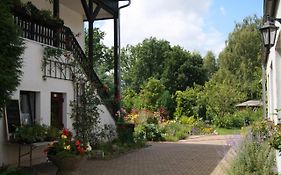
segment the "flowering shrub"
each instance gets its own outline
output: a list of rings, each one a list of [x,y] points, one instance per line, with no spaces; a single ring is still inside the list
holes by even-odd
[[[125,118],[127,115],[127,113],[125,109],[123,108],[122,108],[116,112],[115,115],[118,120],[119,123],[124,123],[125,122]]]
[[[149,124],[150,123],[158,124],[161,121],[165,121],[163,120],[165,119],[161,120],[160,112],[154,112],[147,109],[143,109],[139,110],[135,109],[132,109],[130,113],[126,114],[124,118],[126,122],[131,123],[133,123],[137,125]]]
[[[80,141],[79,139],[75,139],[72,134],[71,132],[64,128],[60,133],[60,136],[57,141],[51,142],[48,146],[48,148],[44,151],[48,154],[46,155],[55,155],[63,157],[68,156],[76,156],[83,155],[91,151],[91,147],[88,143],[88,145],[83,145]]]
[[[272,135],[269,141],[270,146],[274,148],[279,151],[281,151],[281,127],[278,125],[274,127]]]

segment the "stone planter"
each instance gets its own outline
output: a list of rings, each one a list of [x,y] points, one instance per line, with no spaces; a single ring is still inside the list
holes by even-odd
[[[48,155],[49,160],[55,165],[58,169],[56,173],[56,175],[83,175],[79,172],[79,168],[82,163],[83,165],[83,161],[85,161],[85,156],[73,156],[61,157],[53,155]]]
[[[133,142],[134,140],[134,135],[133,137],[134,129],[135,125],[131,123],[117,123],[117,130],[118,136],[121,142]]]

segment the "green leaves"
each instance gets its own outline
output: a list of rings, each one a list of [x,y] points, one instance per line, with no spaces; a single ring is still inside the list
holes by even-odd
[[[250,17],[246,17],[242,23],[237,23],[235,28],[233,32],[229,35],[227,47],[220,53],[219,58],[219,65],[220,69],[224,69],[228,71],[238,82],[234,85],[242,92],[246,94],[248,99],[257,99],[261,97],[261,86],[259,82],[261,75],[261,43],[260,34],[258,30],[261,20],[255,16]]]
[[[22,60],[21,56],[24,50],[23,43],[22,39],[20,38],[20,34],[19,30],[13,21],[12,14],[11,16],[10,9],[11,1],[7,0],[0,0],[0,7],[1,8],[0,15],[0,68],[1,66],[0,73],[0,108],[2,108],[12,93],[16,88],[19,85],[21,73]]]

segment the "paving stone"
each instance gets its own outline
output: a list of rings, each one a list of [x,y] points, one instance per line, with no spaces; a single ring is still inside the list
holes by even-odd
[[[210,174],[217,175],[223,174],[222,172],[217,170],[218,166],[224,157],[228,153],[230,146],[228,143],[230,139],[237,139],[237,136],[198,136],[194,137],[190,137],[189,139],[174,143],[165,142],[157,143],[148,143],[152,145],[109,160],[88,160],[81,167],[81,174],[86,175],[210,175]],[[50,175],[55,175],[56,168],[49,163],[35,166],[40,175],[44,175],[47,173]],[[216,168],[216,173],[216,174],[213,173]]]

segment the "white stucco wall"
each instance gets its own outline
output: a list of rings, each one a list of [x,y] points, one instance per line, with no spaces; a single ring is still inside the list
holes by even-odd
[[[275,25],[279,27],[279,30],[277,34],[276,43],[271,49],[270,52],[267,65],[267,80],[268,90],[267,88],[268,96],[268,118],[272,120],[275,124],[280,124],[281,122],[278,118],[281,118],[281,112],[276,113],[276,109],[281,109],[281,75],[281,36],[279,35],[281,26],[279,22],[275,22]],[[281,173],[281,158],[280,154],[277,150],[276,153],[276,157],[277,169],[278,173]],[[279,4],[276,15],[276,19],[281,17],[281,7]]]
[[[70,104],[74,99],[74,92],[73,85],[72,81],[50,78],[43,80],[43,73],[41,69],[43,54],[44,49],[42,44],[29,40],[25,40],[25,44],[26,48],[23,57],[23,68],[22,66],[23,73],[20,85],[14,93],[11,99],[19,99],[20,95],[20,91],[33,91],[37,93],[37,112],[36,119],[38,123],[50,125],[51,99],[51,92],[62,93],[64,94],[64,105],[63,122],[65,127],[72,130],[71,110]],[[1,131],[0,138],[0,163],[11,164],[16,164],[18,156],[18,147],[16,144],[12,144],[7,141],[6,136],[4,121],[3,119],[0,119],[0,127]],[[115,123],[109,112],[104,105],[99,106],[102,112],[100,112],[101,122],[102,125],[107,124],[115,125]],[[38,155],[33,158],[43,161],[46,159],[42,158],[43,154],[42,150],[38,149]],[[26,147],[22,150],[28,150],[28,147]]]
[[[72,121],[70,118],[71,112],[70,103],[74,98],[74,93],[73,86],[71,81],[49,78],[48,77],[46,81],[42,79],[43,73],[41,69],[43,53],[43,45],[37,42],[29,40],[25,40],[26,46],[25,51],[23,55],[23,73],[21,82],[19,86],[12,96],[12,99],[20,99],[20,91],[31,91],[36,92],[37,95],[36,98],[38,109],[36,109],[36,119],[38,123],[50,125],[51,99],[51,92],[62,93],[64,94],[64,107],[63,122],[65,126],[70,129],[72,128]],[[0,164],[16,164],[18,156],[18,145],[9,143],[6,138],[5,126],[4,122],[4,118],[0,118]],[[76,34],[80,33],[83,34],[76,38],[84,50],[84,29],[82,15],[70,9],[65,6],[61,5],[60,8],[60,16],[64,21],[66,26],[70,27],[72,31]],[[110,124],[114,125],[115,123],[109,112],[104,105],[99,106],[102,112],[100,114],[101,120],[101,124]],[[50,4],[48,0],[21,0],[24,2],[30,1],[40,9],[47,9],[52,10],[52,4]],[[42,150],[38,149],[38,155],[39,159],[44,161]],[[26,146],[23,151],[29,150]],[[34,158],[36,157],[34,154]]]
[[[37,118],[37,122],[42,123],[49,125],[50,124],[50,120],[51,96],[51,92],[54,92],[67,94],[65,102],[67,104],[64,106],[69,106],[70,102],[74,99],[73,89],[73,85],[71,81],[56,79],[52,78],[48,78],[45,80],[42,79],[43,73],[41,69],[43,53],[44,50],[41,44],[33,41],[27,40],[26,44],[26,48],[24,54],[23,69],[22,67],[23,73],[22,79],[20,85],[17,89],[12,98],[15,99],[19,99],[20,90],[23,91],[32,91],[40,93],[39,96],[39,100],[41,108],[39,110],[39,115]],[[63,118],[65,122],[66,127],[71,127],[71,123],[65,118],[69,118],[71,111],[68,107],[66,111]]]
[[[82,48],[83,49],[85,48],[84,39],[84,29],[83,18],[82,14],[80,14],[68,8],[63,5],[61,5],[60,8],[60,18],[64,20],[65,26],[70,27],[74,35],[81,34],[75,38],[77,39],[77,40]]]

